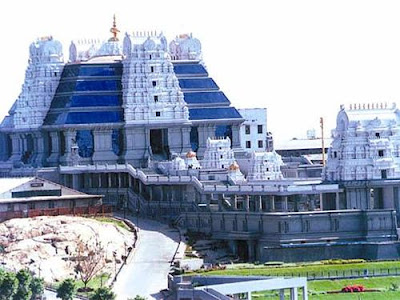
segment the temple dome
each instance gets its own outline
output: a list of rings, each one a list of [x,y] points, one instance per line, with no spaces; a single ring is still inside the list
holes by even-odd
[[[196,157],[196,153],[193,151],[189,151],[188,153],[187,151],[186,157],[188,158],[192,158]]]
[[[231,171],[235,171],[240,170],[240,167],[236,161],[235,161],[229,166],[229,170]]]

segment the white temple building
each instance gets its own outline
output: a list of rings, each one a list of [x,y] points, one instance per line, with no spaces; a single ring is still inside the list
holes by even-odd
[[[231,148],[231,141],[229,137],[226,138],[216,139],[207,138],[207,146],[202,163],[203,168],[212,169],[228,169],[230,165],[234,163],[235,159],[233,150]]]
[[[363,180],[400,178],[400,140],[399,121],[400,113],[395,103],[389,105],[381,103],[374,103],[372,104],[355,104],[348,107],[342,106],[337,118],[337,126],[333,133],[333,140],[331,148],[329,150],[327,164],[324,175],[326,180],[340,181],[347,180]]]
[[[340,110],[323,178],[282,178],[282,157],[273,151],[266,152],[268,141],[267,128],[264,124],[265,110],[257,110],[263,115],[252,117],[251,112],[244,118],[208,73],[203,61],[200,41],[189,34],[179,35],[169,43],[161,32],[126,32],[121,40],[114,18],[111,37],[101,42],[97,39],[74,41],[70,45],[69,61],[65,63],[61,43],[51,37],[45,37],[33,42],[29,50],[29,61],[21,93],[0,125],[0,177],[37,175],[88,194],[104,195],[104,203],[119,209],[129,209],[143,217],[157,218],[229,243],[233,253],[244,260],[275,261],[317,260],[335,258],[398,259],[400,251],[397,222],[400,218],[399,113],[395,105],[358,105]]]

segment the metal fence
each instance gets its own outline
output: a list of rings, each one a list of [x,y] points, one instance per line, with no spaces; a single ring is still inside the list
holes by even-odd
[[[321,280],[344,279],[358,278],[373,277],[398,276],[400,276],[400,268],[382,268],[378,269],[360,269],[338,270],[331,271],[313,272],[307,272],[277,273],[272,273],[267,276],[274,276],[281,277],[279,276],[294,277],[307,277],[308,280]]]

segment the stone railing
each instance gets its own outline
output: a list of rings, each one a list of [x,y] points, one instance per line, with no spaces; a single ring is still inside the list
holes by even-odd
[[[249,184],[230,185],[214,184],[203,184],[196,176],[190,175],[173,175],[147,174],[142,171],[135,168],[129,164],[97,165],[60,166],[60,170],[61,174],[71,174],[92,172],[93,173],[116,172],[127,172],[133,177],[138,179],[146,185],[153,184],[193,184],[197,190],[203,193],[256,193],[292,193],[290,194],[305,192],[313,193],[328,192],[336,192],[339,188],[338,184],[318,184],[298,185],[294,184],[290,185],[283,185],[276,182],[269,184]]]

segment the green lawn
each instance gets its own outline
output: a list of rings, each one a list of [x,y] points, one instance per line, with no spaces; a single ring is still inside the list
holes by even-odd
[[[379,273],[381,269],[394,271],[397,267],[400,272],[400,261],[379,261],[377,262],[347,263],[339,264],[335,263],[331,264],[324,264],[320,262],[309,263],[289,264],[278,266],[252,265],[250,264],[239,264],[228,266],[227,270],[220,270],[205,272],[199,272],[203,275],[237,275],[244,276],[248,275],[271,276],[307,276],[312,277],[312,274],[319,276],[323,274],[327,275],[329,271],[332,277],[337,272],[346,272],[349,276],[352,270],[355,275],[359,270],[362,274],[367,269],[370,274],[374,273]],[[393,284],[400,287],[400,277],[386,276],[388,277],[374,277],[353,279],[335,280],[322,280],[308,281],[309,300],[314,300],[342,300],[353,299],[358,300],[363,299],[367,300],[378,299],[383,299],[387,300],[396,299],[400,299],[400,289],[392,291]],[[327,294],[328,291],[340,291],[345,285],[362,284],[368,289],[377,289],[381,292],[349,293]],[[266,292],[257,292],[252,295],[254,299],[279,299],[279,295],[277,291],[268,291]],[[284,299],[289,299],[289,294],[287,293]]]
[[[338,280],[308,281],[309,300],[337,299],[341,300],[354,299],[383,299],[387,300],[392,299],[400,299],[400,291],[390,291],[391,285],[392,283],[400,286],[400,277],[381,277],[377,278],[366,278],[360,279]],[[345,285],[362,284],[368,289],[378,289],[382,292],[349,293],[331,294],[325,293],[328,291],[336,291],[341,290]],[[253,298],[258,299],[279,299],[277,291],[269,291],[267,292],[258,292],[252,294]],[[286,297],[289,298],[289,293],[286,293]],[[300,295],[298,299],[301,299]]]
[[[110,278],[110,274],[106,273],[103,273],[103,275],[98,275],[91,280],[88,284],[87,286],[95,290],[103,286],[108,286],[107,283],[108,279]],[[77,289],[79,288],[83,288],[84,286],[83,282],[80,280],[76,280],[75,282]],[[57,288],[61,283],[62,282],[58,282],[51,286],[54,288]],[[77,293],[79,294],[83,296],[84,296],[92,294],[93,293]]]
[[[130,228],[122,221],[117,219],[106,217],[95,217],[94,219],[100,222],[105,223],[110,223],[115,225],[126,230],[130,231]]]
[[[314,273],[317,276],[323,275],[327,276],[329,271],[331,276],[336,276],[336,270],[340,276],[343,271],[347,275],[362,273],[367,269],[371,275],[373,272],[378,273],[382,270],[386,273],[388,269],[394,272],[396,268],[400,270],[400,261],[380,261],[378,262],[372,262],[341,264],[302,264],[295,266],[294,264],[279,266],[249,265],[249,264],[230,267],[225,270],[220,270],[205,272],[201,272],[201,274],[208,275],[236,275],[245,276],[249,275],[262,276],[305,276],[312,277]]]

